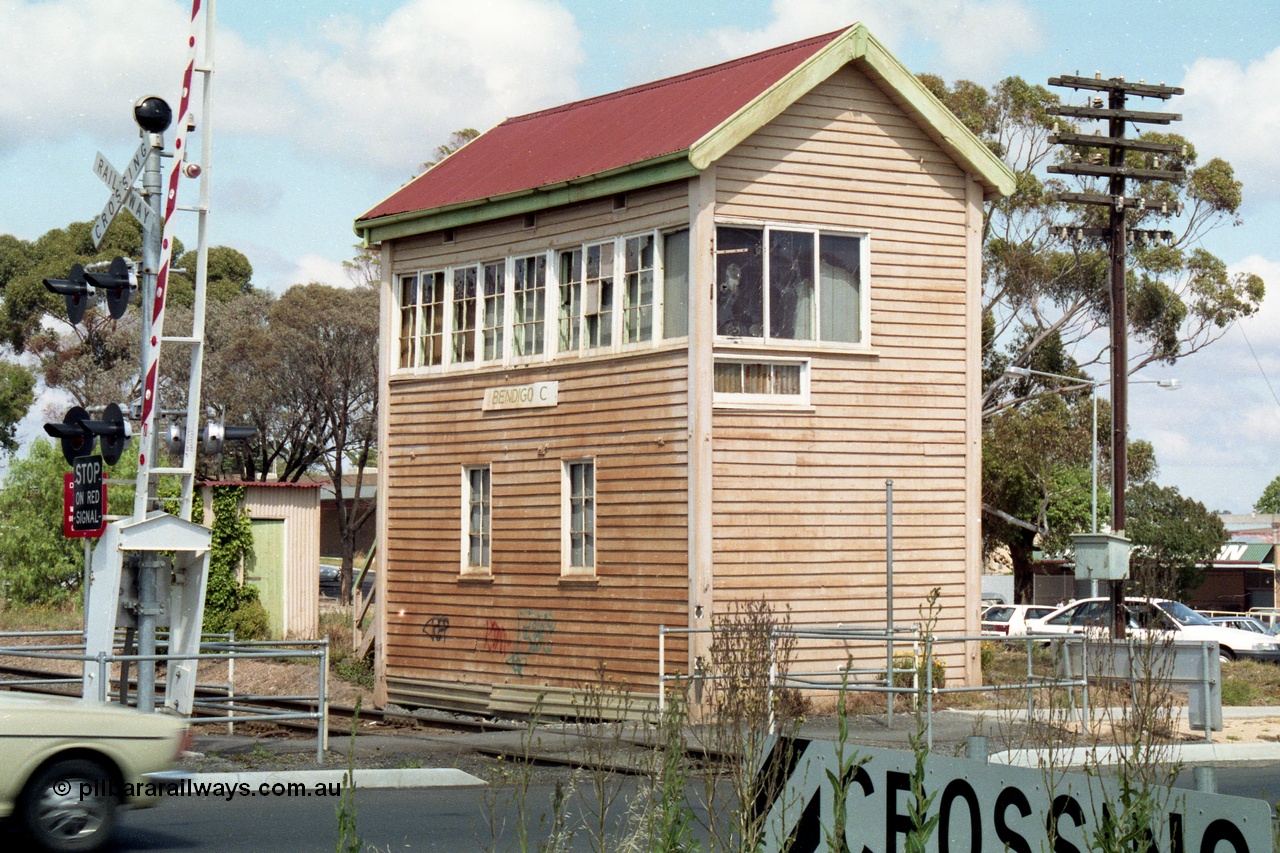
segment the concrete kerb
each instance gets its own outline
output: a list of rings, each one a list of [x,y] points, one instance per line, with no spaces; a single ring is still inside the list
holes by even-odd
[[[206,773],[190,774],[192,786],[221,786],[223,790],[267,791],[278,785],[303,785],[312,790],[318,785],[341,785],[348,770],[296,770]],[[477,777],[455,768],[357,768],[353,771],[356,788],[374,789],[482,786],[487,783]]]

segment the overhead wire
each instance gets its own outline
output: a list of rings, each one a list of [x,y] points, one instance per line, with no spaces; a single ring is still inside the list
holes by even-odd
[[[1278,397],[1274,388],[1244,329],[1242,324],[1237,320],[1235,324],[1245,341],[1250,353],[1254,359],[1261,375],[1278,407],[1280,407],[1280,397]]]

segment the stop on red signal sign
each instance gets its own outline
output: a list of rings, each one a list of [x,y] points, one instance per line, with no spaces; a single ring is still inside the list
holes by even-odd
[[[105,530],[106,486],[102,478],[103,462],[100,456],[77,457],[73,466],[73,473],[64,474],[64,536],[74,538],[99,538]]]

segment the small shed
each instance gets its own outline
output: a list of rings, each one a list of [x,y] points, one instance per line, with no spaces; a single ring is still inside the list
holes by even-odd
[[[221,481],[203,483],[201,489],[205,520],[212,523],[212,490],[224,486],[245,487],[242,505],[252,518],[254,554],[251,564],[245,566],[245,580],[257,586],[261,600],[268,614],[272,639],[313,638],[318,633],[320,530],[320,483]]]

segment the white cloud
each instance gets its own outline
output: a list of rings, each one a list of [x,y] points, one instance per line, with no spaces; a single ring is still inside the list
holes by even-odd
[[[926,70],[949,77],[967,77],[986,82],[1000,73],[1011,55],[1033,53],[1042,46],[1043,34],[1031,6],[1019,0],[856,0],[772,0],[772,21],[764,27],[750,32],[731,27],[713,31],[705,42],[722,60],[861,22],[894,53],[899,53],[907,39],[925,40],[934,51],[935,61]]]
[[[301,284],[320,283],[338,287],[349,287],[352,283],[341,261],[315,254],[309,254],[296,259],[294,270],[289,276],[289,282]]]
[[[1220,156],[1231,162],[1248,193],[1273,198],[1280,196],[1280,151],[1274,143],[1280,132],[1280,100],[1274,95],[1280,87],[1280,47],[1263,58],[1245,65],[1232,60],[1202,57],[1193,63],[1182,82],[1186,94],[1178,100],[1178,110],[1184,117],[1182,132],[1196,144],[1202,162],[1213,156]]]
[[[370,23],[348,15],[303,32],[296,39],[253,46],[225,27],[217,32],[212,119],[217,133],[249,134],[291,142],[298,150],[408,176],[451,131],[470,125],[483,129],[508,116],[577,97],[574,74],[583,62],[579,31],[572,15],[554,0],[488,0],[483,4],[462,4],[446,0],[409,0],[383,20]],[[7,53],[0,67],[0,151],[76,133],[110,141],[135,132],[129,108],[140,94],[156,93],[176,104],[185,51],[189,4],[166,0],[0,0],[0,41]]]
[[[1215,509],[1248,510],[1271,479],[1280,474],[1280,407],[1272,393],[1280,393],[1280,355],[1274,331],[1280,323],[1280,299],[1274,293],[1280,286],[1280,263],[1255,255],[1229,267],[1231,273],[1252,272],[1262,276],[1274,292],[1264,301],[1258,313],[1226,331],[1217,342],[1171,367],[1151,366],[1143,372],[1147,377],[1176,376],[1182,383],[1181,391],[1165,392],[1150,386],[1132,385],[1130,397],[1131,434],[1151,441],[1156,450],[1162,484],[1178,486],[1181,491]]]
[[[322,26],[313,42],[278,42],[259,50],[237,40],[228,47],[219,39],[219,89],[231,111],[219,113],[218,126],[236,133],[286,134],[299,148],[409,176],[450,132],[470,125],[485,130],[505,117],[574,98],[578,91],[573,76],[583,61],[577,26],[569,12],[552,0],[490,0],[484,4],[461,4],[447,0],[411,0],[380,22],[368,25],[350,17]]]
[[[254,216],[272,213],[279,208],[284,195],[282,186],[277,182],[233,177],[218,183],[218,203],[219,213],[244,214]]]
[[[119,139],[122,131],[136,133],[130,108],[140,95],[155,93],[167,98],[176,93],[184,55],[181,36],[189,27],[179,5],[169,0],[57,0],[35,3],[24,0],[0,0],[0,44],[4,45],[5,59],[0,65],[0,149],[10,149],[22,143],[58,139],[73,131],[104,139]]]

